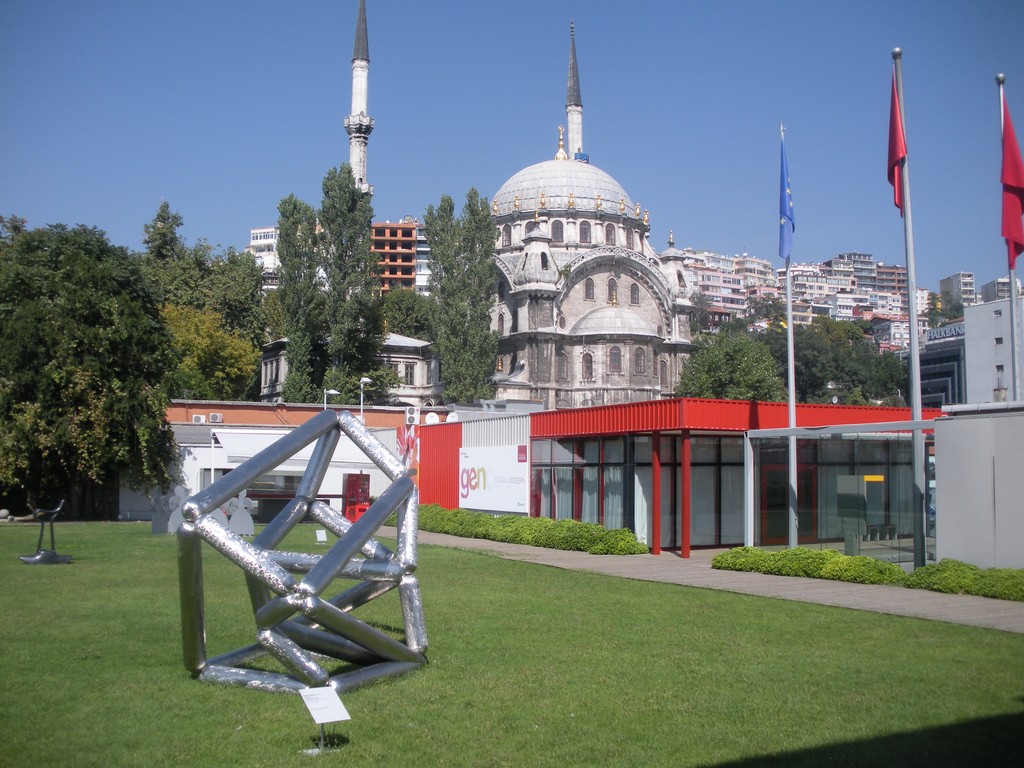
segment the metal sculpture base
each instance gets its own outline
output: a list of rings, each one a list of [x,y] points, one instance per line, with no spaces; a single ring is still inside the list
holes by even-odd
[[[347,411],[324,411],[188,500],[183,509],[184,521],[177,531],[184,664],[199,680],[271,691],[297,691],[309,687],[330,685],[340,693],[379,679],[413,670],[425,664],[427,643],[418,581],[416,577],[418,493],[405,466]],[[239,566],[245,573],[256,629],[256,643],[214,657],[207,658],[201,545],[204,541]],[[315,441],[316,445],[294,497],[251,543],[226,527],[212,513],[253,482]],[[342,432],[393,482],[354,524],[326,504],[315,500]],[[397,587],[406,635],[403,642],[354,617],[351,611]],[[276,550],[287,534],[308,515],[339,538],[324,555]],[[399,535],[393,552],[372,537],[392,512],[397,512]],[[338,579],[354,579],[357,583],[328,599],[322,594]],[[253,661],[270,655],[284,670],[277,672],[250,666]]]
[[[70,563],[74,558],[69,555],[61,555],[52,550],[38,550],[34,555],[20,555],[19,558],[24,563],[32,565],[40,565],[63,564]]]

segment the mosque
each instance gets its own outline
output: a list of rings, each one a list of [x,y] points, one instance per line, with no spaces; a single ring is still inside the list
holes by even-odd
[[[493,379],[496,400],[539,402],[545,410],[654,400],[669,396],[692,347],[690,335],[692,288],[684,277],[683,253],[671,247],[660,255],[649,245],[649,217],[614,178],[590,162],[583,143],[583,110],[574,31],[571,26],[565,126],[558,126],[558,146],[553,158],[524,168],[509,178],[492,197],[492,212],[497,232],[494,257],[498,284],[490,327],[500,337]],[[353,58],[352,113],[344,122],[350,138],[350,162],[358,185],[373,192],[366,180],[367,143],[374,121],[366,114],[369,59],[364,0],[360,1]]]
[[[565,127],[559,126],[558,150],[553,157],[517,172],[500,187],[492,199],[492,214],[498,229],[494,257],[498,275],[498,289],[491,324],[500,341],[494,381],[497,399],[541,401],[546,409],[605,405],[669,397],[690,350],[691,288],[683,277],[682,253],[672,249],[659,256],[649,244],[649,217],[614,178],[590,162],[583,145],[583,111],[574,32],[571,27]]]

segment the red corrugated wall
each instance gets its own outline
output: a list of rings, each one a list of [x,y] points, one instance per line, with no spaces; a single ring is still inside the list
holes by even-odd
[[[741,432],[751,429],[782,428],[788,425],[787,403],[778,403],[688,398],[676,398],[589,408],[531,413],[531,437],[538,438],[634,433],[673,430],[710,430]],[[871,406],[849,406],[825,404],[797,404],[797,427],[910,420],[910,408],[890,408]],[[940,409],[925,409],[923,417],[927,419],[942,416]]]
[[[462,424],[457,422],[432,425],[422,425],[417,428],[419,432],[419,459],[417,476],[421,504],[438,504],[447,509],[455,509],[459,507],[458,487],[459,453],[462,442]]]

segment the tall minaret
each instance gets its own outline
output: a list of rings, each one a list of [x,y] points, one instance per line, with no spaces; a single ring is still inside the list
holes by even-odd
[[[568,153],[571,158],[583,153],[583,147],[582,114],[583,110],[581,98],[574,37],[574,22],[570,23],[570,52],[568,72],[567,100],[566,104],[568,135]]]
[[[374,127],[374,121],[367,113],[369,58],[368,41],[365,8],[365,0],[360,0],[358,14],[352,63],[352,91],[351,114],[344,119],[344,126],[350,138],[350,164],[357,188],[372,195],[373,187],[366,182],[366,171],[368,138]]]

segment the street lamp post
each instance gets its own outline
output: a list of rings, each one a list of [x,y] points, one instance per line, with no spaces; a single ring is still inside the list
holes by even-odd
[[[372,383],[372,379],[364,376],[359,380],[360,390],[360,421],[365,425],[364,410],[364,389],[366,384]]]
[[[327,408],[327,399],[328,395],[336,395],[340,394],[338,390],[332,389],[324,389],[323,408],[325,411]]]

